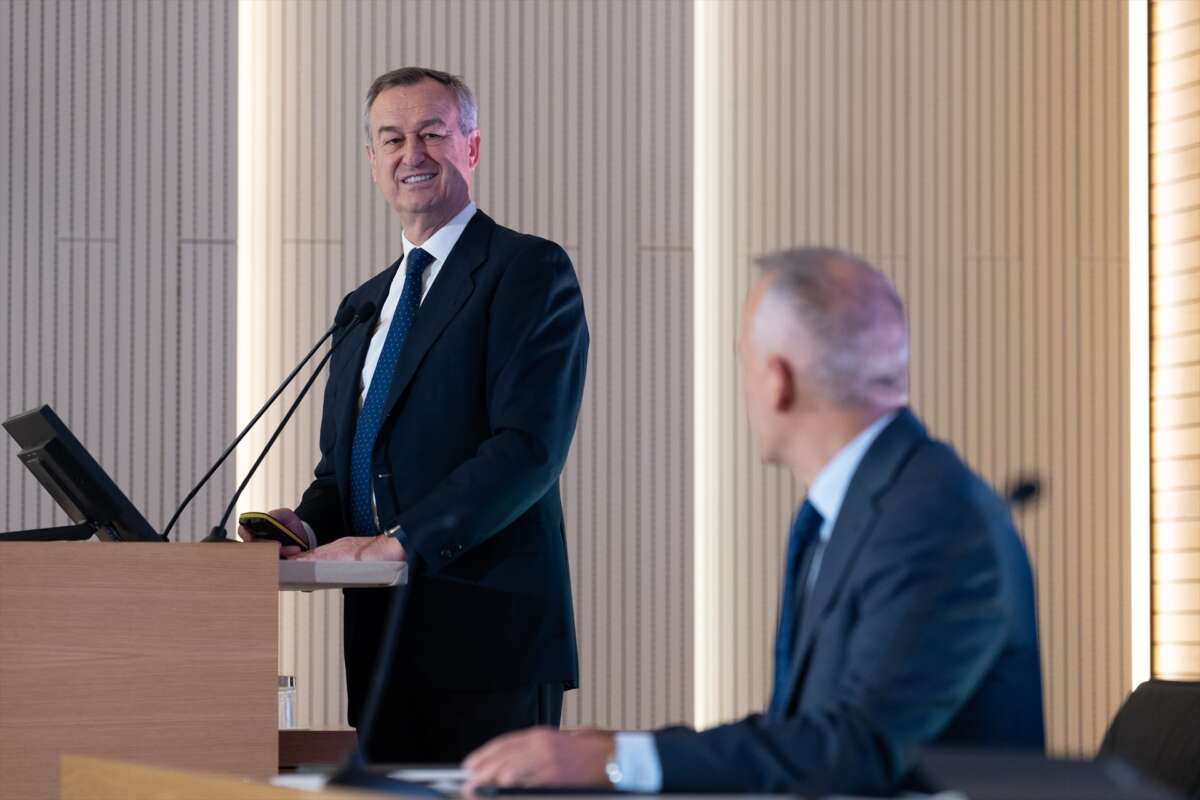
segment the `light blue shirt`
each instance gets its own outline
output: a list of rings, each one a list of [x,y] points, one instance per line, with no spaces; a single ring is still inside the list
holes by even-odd
[[[838,452],[824,467],[809,487],[808,499],[820,514],[823,520],[819,533],[819,542],[806,578],[805,591],[811,591],[816,579],[824,553],[851,482],[862,460],[877,437],[896,416],[898,412],[889,412],[876,419]],[[652,732],[618,732],[615,738],[615,761],[622,775],[614,787],[620,791],[651,793],[661,791],[663,771]]]

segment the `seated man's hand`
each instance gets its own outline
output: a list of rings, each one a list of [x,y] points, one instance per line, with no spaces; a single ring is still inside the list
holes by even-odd
[[[292,508],[278,508],[269,511],[268,515],[284,525],[302,540],[310,541],[310,545],[315,543],[310,540],[304,524]],[[263,542],[276,545],[279,549],[282,556],[289,557],[296,555],[302,552],[300,547],[292,545],[283,545],[274,540],[265,538],[255,537],[252,531],[244,526],[239,525],[238,534],[243,542]]]
[[[374,537],[344,537],[305,553],[289,556],[294,560],[380,561],[406,561],[406,554],[402,544],[393,536],[382,534]]]
[[[612,788],[606,773],[606,763],[616,747],[613,733],[595,730],[563,731],[547,727],[538,727],[499,736],[469,755],[463,765],[469,775],[463,793],[473,793],[479,786],[538,786]]]

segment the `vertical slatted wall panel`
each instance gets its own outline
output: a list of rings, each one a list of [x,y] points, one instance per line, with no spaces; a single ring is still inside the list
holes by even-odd
[[[1152,669],[1155,676],[1200,681],[1200,301],[1200,0],[1154,2],[1151,12],[1151,201],[1152,339],[1153,643]]]
[[[235,8],[233,0],[135,3],[14,0],[0,6],[0,61],[8,67],[0,98],[0,185],[5,196],[0,233],[4,302],[0,356],[0,414],[5,416],[49,402],[154,525],[163,526],[177,503],[232,434],[234,421],[235,175]],[[12,441],[2,436],[0,530],[67,524],[65,517],[18,462]],[[232,487],[232,468],[221,473],[179,522],[182,540],[198,539],[213,523]]]
[[[1126,198],[1126,6],[1113,0],[942,2],[726,0],[699,4],[699,91],[713,93],[711,102],[698,101],[697,318],[712,327],[711,370],[698,369],[697,392],[710,400],[696,421],[705,483],[698,488],[698,616],[719,620],[712,631],[701,631],[696,679],[699,722],[727,719],[763,706],[769,690],[770,653],[786,532],[803,489],[778,471],[760,468],[744,419],[732,349],[738,306],[752,278],[752,255],[799,243],[829,243],[864,253],[894,279],[909,308],[913,338],[913,404],[938,436],[949,440],[993,485],[1004,486],[1013,474],[1034,470],[1047,482],[1043,501],[1018,519],[1037,574],[1050,747],[1060,753],[1092,752],[1129,682],[1127,595],[1128,369]]]
[[[502,224],[552,238],[568,249],[582,280],[593,338],[588,380],[578,431],[562,483],[582,661],[582,689],[567,696],[564,721],[639,728],[691,717],[691,190],[691,3],[684,0],[569,2],[551,0],[246,3],[264,24],[253,44],[268,102],[253,110],[264,134],[239,155],[261,175],[262,214],[247,224],[266,254],[251,268],[267,294],[257,332],[245,328],[238,356],[263,363],[238,384],[248,397],[263,397],[324,327],[341,295],[390,263],[400,252],[400,225],[369,180],[362,152],[360,101],[372,77],[398,65],[421,64],[462,74],[478,94],[484,153],[476,184],[479,205]],[[281,599],[281,669],[298,675],[301,724],[322,727],[344,723],[340,596],[327,593]],[[243,505],[247,508],[296,503],[315,463],[320,400],[307,404]]]

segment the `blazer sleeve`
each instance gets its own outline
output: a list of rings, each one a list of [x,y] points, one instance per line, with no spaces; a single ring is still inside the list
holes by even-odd
[[[328,379],[324,390],[323,407],[319,435],[320,459],[314,471],[314,479],[306,489],[296,510],[297,515],[311,526],[319,544],[325,544],[341,537],[343,533],[342,504],[334,470],[333,455],[335,450],[337,425],[335,415],[337,393],[341,389],[335,380]],[[347,294],[340,303],[335,316],[349,303],[351,295]],[[335,335],[338,341],[349,331],[343,331]],[[358,387],[350,387],[351,392]]]
[[[855,596],[838,601],[857,603],[856,623],[847,640],[845,670],[819,705],[781,722],[758,715],[702,732],[685,729],[661,730],[655,738],[663,769],[663,790],[672,792],[835,793],[872,794],[891,791],[911,770],[917,748],[936,738],[968,698],[1002,648],[1007,622],[997,555],[985,530],[986,520],[961,519],[923,528],[889,523],[886,536],[874,535],[858,557],[869,562]]]
[[[436,571],[506,527],[551,489],[560,476],[576,426],[584,386],[589,338],[581,292],[572,264],[562,247],[538,238],[506,266],[493,295],[486,353],[488,422],[491,434],[470,458],[457,467],[423,499],[399,514],[400,536],[407,549],[419,553],[431,571]]]

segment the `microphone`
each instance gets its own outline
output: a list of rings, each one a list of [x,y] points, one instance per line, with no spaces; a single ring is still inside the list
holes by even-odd
[[[368,768],[366,755],[386,687],[391,685],[400,626],[404,619],[409,594],[421,561],[416,552],[410,552],[406,554],[408,566],[406,584],[395,589],[390,599],[384,635],[376,661],[368,694],[362,707],[356,745],[337,772],[330,777],[328,785],[367,789],[381,793],[422,797],[444,797],[443,793],[427,785],[403,780],[372,771]],[[461,526],[460,515],[450,513],[437,520],[441,529],[451,529]],[[385,532],[390,534],[398,530],[398,526]]]
[[[353,307],[343,306],[336,315],[333,324],[318,340],[299,363],[284,379],[259,410],[245,426],[185,498],[170,519],[161,536],[162,541],[169,541],[169,534],[182,513],[202,488],[219,468],[256,423],[306,364],[310,361],[322,344],[340,328],[353,324],[374,315],[375,307],[374,303],[367,302],[360,306],[357,312]],[[370,312],[366,317],[361,313],[369,308]]]
[[[408,565],[406,585],[395,588],[390,599],[384,635],[359,723],[356,743],[343,764],[329,779],[328,784],[394,794],[437,798],[445,795],[431,787],[391,777],[370,771],[367,766],[367,749],[386,687],[390,681],[400,626],[404,618],[409,593],[418,564],[417,553],[407,553]]]
[[[335,350],[347,338],[343,336],[334,343],[321,359],[305,383],[255,461],[238,487],[223,514],[218,525],[212,529],[203,542],[213,542],[234,541],[229,539],[225,527],[228,519],[250,480],[286,426]],[[374,317],[377,309],[374,303],[369,301],[360,305],[356,311],[350,311],[349,327],[362,323]],[[325,336],[331,335],[338,326],[335,318],[335,325]],[[338,319],[343,318],[344,314],[339,314]]]
[[[1038,475],[1018,475],[1011,480],[1005,494],[1005,498],[1011,508],[1016,509],[1031,505],[1039,499],[1041,493],[1042,485]]]

